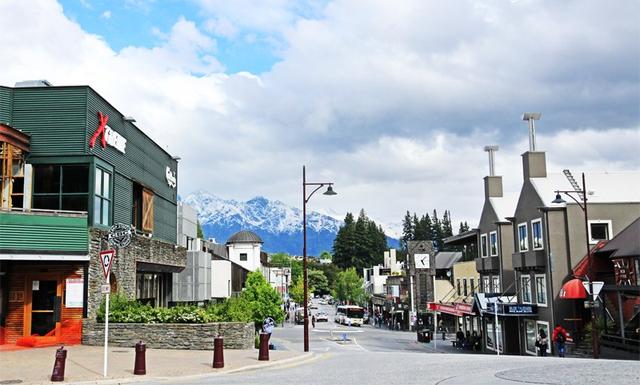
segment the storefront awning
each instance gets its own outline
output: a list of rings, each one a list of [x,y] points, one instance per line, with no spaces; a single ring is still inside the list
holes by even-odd
[[[464,303],[449,303],[445,304],[437,303],[428,303],[428,310],[436,311],[457,316],[472,315],[477,315],[473,311],[473,305]]]
[[[587,297],[587,293],[582,280],[578,279],[579,278],[574,278],[565,283],[560,290],[559,297],[563,299],[583,299]]]

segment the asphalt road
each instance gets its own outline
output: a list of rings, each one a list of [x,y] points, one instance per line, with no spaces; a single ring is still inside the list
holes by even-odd
[[[332,307],[325,307],[326,312],[331,312],[329,322],[316,324],[310,333],[310,348],[315,354],[311,360],[287,366],[186,381],[172,379],[170,383],[227,384],[259,384],[263,385],[306,384],[314,385],[357,384],[437,384],[441,385],[516,384],[636,384],[640,383],[640,361],[625,361],[578,359],[547,357],[498,356],[479,354],[458,354],[449,352],[435,351],[432,344],[415,343],[415,334],[374,328],[366,325],[360,328],[340,326],[333,322]],[[278,349],[302,350],[303,326],[288,324],[275,330],[272,339]],[[332,337],[341,337],[343,330],[347,330],[348,342],[335,341]]]

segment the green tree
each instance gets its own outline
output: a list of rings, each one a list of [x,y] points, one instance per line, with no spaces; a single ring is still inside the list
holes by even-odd
[[[343,226],[339,230],[334,241],[333,248],[333,263],[340,268],[345,268],[351,265],[357,248],[355,238],[356,237],[355,230],[355,222],[352,213],[347,213],[345,217]]]
[[[204,239],[204,236],[201,225],[198,219],[197,221],[197,238],[202,239]]]
[[[404,218],[402,222],[403,232],[401,239],[401,247],[403,250],[407,250],[408,241],[414,240],[414,230],[415,230],[411,215],[409,211],[407,210]]]
[[[244,289],[240,295],[240,300],[243,301],[243,305],[248,309],[257,328],[261,326],[265,317],[272,317],[278,323],[282,322],[284,318],[284,313],[280,307],[281,301],[279,293],[270,285],[259,271],[254,272],[250,272],[247,276]]]
[[[319,270],[323,272],[327,279],[328,291],[329,292],[333,291],[338,273],[342,270],[334,264],[330,264],[310,263],[309,266],[316,270]]]
[[[357,271],[362,271],[362,267],[368,267],[382,262],[384,252],[387,248],[387,239],[382,228],[373,221],[367,217],[365,211],[361,210],[357,219],[355,222],[351,213],[347,214],[344,225],[340,229],[333,244],[334,258],[333,263],[343,269],[351,267],[355,267]]]
[[[458,234],[465,233],[463,232],[469,231],[469,227],[467,222],[466,221],[464,222],[460,222],[460,224]]]
[[[310,269],[308,272],[308,282],[310,290],[315,294],[323,295],[329,293],[329,289],[328,280],[326,276],[323,271],[314,269]]]
[[[363,279],[359,277],[355,269],[356,268],[350,268],[338,274],[334,296],[341,301],[352,304],[363,304],[368,300],[368,296],[363,287],[364,283]]]
[[[290,255],[286,253],[274,253],[269,255],[269,262],[271,266],[276,267],[289,267],[291,263],[292,259]]]
[[[333,257],[332,254],[328,251],[324,251],[320,254],[319,259],[322,260],[327,260],[331,261]]]
[[[293,301],[299,304],[303,304],[304,302],[304,291],[303,280],[301,276],[297,277],[296,276],[294,282],[291,286],[289,290],[289,295]]]

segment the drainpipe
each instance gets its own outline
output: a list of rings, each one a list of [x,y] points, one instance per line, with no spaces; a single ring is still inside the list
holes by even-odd
[[[555,306],[555,294],[553,282],[552,259],[549,235],[549,219],[548,212],[546,209],[544,212],[545,227],[544,225],[545,233],[545,238],[547,257],[549,277],[549,289],[551,289],[546,292],[551,293],[548,299],[549,304],[551,308],[551,321],[550,330],[552,330],[551,327],[555,327],[556,323]],[[566,214],[565,219],[566,221]]]

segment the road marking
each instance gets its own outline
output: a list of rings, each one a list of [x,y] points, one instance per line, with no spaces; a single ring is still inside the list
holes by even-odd
[[[355,345],[362,349],[364,351],[368,352],[368,350],[363,347],[359,344],[358,343],[355,337],[353,337],[353,341]]]

